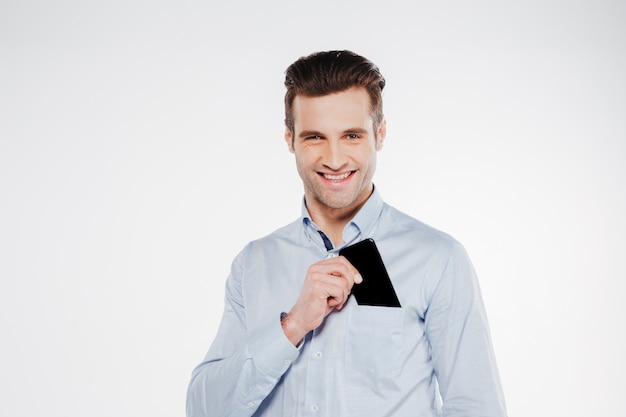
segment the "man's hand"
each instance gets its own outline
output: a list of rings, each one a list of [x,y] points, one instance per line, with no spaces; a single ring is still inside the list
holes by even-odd
[[[291,310],[282,320],[282,326],[286,336],[295,346],[299,345],[306,334],[320,325],[328,314],[335,309],[340,310],[347,301],[353,286],[362,282],[362,277],[354,267],[342,256],[326,259],[311,265],[308,269],[300,295],[296,303]]]

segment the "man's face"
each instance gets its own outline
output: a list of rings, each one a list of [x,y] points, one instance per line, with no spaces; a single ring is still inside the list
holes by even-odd
[[[372,190],[372,180],[376,165],[376,152],[381,149],[386,132],[385,121],[374,131],[369,95],[364,88],[352,88],[342,92],[316,97],[297,95],[293,102],[294,134],[286,130],[285,139],[290,149],[295,155],[298,172],[304,183],[305,195],[309,208],[321,210],[352,210],[360,207],[368,198]]]

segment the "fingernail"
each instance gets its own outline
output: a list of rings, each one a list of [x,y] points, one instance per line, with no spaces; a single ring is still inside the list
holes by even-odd
[[[363,279],[361,275],[357,273],[354,278],[355,283],[358,284],[362,283]]]

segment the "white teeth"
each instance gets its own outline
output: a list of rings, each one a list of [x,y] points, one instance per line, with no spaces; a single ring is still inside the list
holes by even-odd
[[[348,172],[343,174],[337,175],[323,174],[326,179],[331,180],[341,180],[347,178],[349,175],[350,177],[351,172]]]

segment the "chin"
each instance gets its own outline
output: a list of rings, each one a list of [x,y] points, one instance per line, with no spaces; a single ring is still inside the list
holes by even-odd
[[[325,198],[321,199],[322,204],[332,209],[343,209],[348,208],[355,204],[356,199],[354,198],[344,197],[346,198]]]

